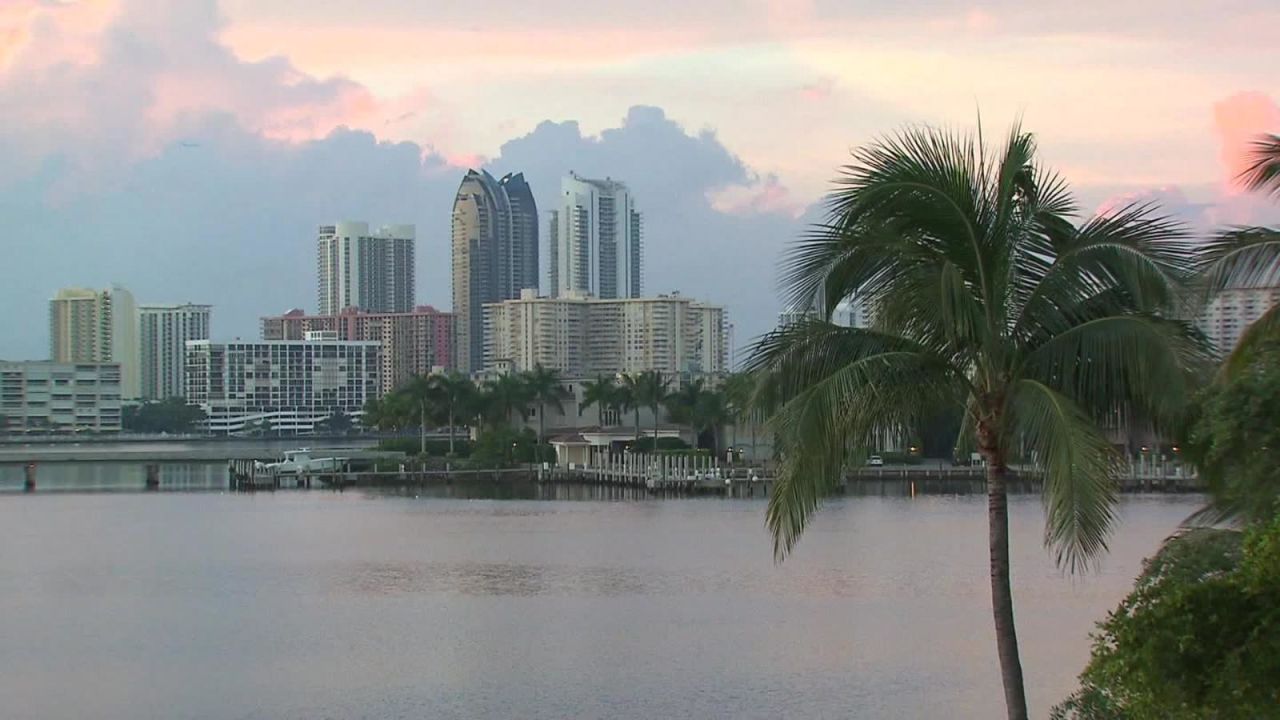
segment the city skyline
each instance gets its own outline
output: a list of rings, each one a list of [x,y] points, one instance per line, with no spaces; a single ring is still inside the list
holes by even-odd
[[[219,332],[250,337],[261,314],[311,302],[315,291],[310,272],[289,270],[314,251],[314,225],[329,217],[387,218],[419,227],[417,302],[448,307],[450,274],[442,236],[458,176],[470,167],[527,174],[538,206],[552,208],[561,175],[624,177],[647,211],[646,292],[686,291],[725,305],[734,314],[740,345],[772,326],[779,310],[775,265],[785,244],[821,215],[819,202],[849,150],[904,122],[973,127],[979,113],[994,138],[1018,115],[1037,134],[1047,161],[1061,169],[1087,213],[1123,196],[1153,198],[1204,229],[1231,222],[1274,222],[1276,207],[1232,185],[1248,137],[1280,125],[1280,90],[1265,58],[1277,8],[1263,0],[1243,0],[1226,13],[1197,7],[1173,15],[1090,3],[1055,9],[1053,23],[1029,22],[1027,8],[1000,2],[967,6],[936,0],[909,11],[809,2],[758,2],[728,13],[723,5],[670,6],[660,14],[689,28],[675,33],[633,5],[591,21],[560,3],[494,7],[495,42],[465,42],[472,20],[450,8],[371,2],[352,15],[335,2],[317,2],[299,19],[272,2],[95,0],[61,3],[15,0],[0,12],[0,102],[14,108],[0,134],[10,160],[0,172],[7,201],[0,212],[16,229],[5,259],[30,269],[0,287],[0,302],[20,316],[40,314],[50,288],[123,282],[142,297],[210,298],[236,287],[219,305]],[[378,41],[369,53],[334,55],[315,43],[345,24]],[[0,338],[0,357],[41,357],[40,329],[24,326]],[[740,112],[760,104],[768,113]]]

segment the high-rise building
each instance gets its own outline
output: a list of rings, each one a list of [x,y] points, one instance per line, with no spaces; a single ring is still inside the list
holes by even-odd
[[[380,364],[380,394],[384,394],[402,385],[412,378],[452,367],[454,339],[454,316],[425,305],[409,313],[368,313],[349,309],[335,316],[309,316],[299,309],[280,316],[261,318],[262,339],[266,341],[303,340],[308,332],[323,331],[332,333],[340,341],[373,341],[381,343]]]
[[[560,204],[551,217],[551,296],[558,296],[573,292],[584,293],[603,299],[640,297],[642,292],[642,216],[625,184],[608,178],[603,180],[587,179],[570,172],[562,181]]]
[[[121,372],[119,364],[109,363],[31,361],[27,362],[0,362],[0,432],[34,434],[81,432],[119,432],[121,428]]]
[[[340,412],[353,419],[362,415],[366,402],[378,396],[380,381],[379,342],[352,342],[335,340],[332,332],[312,332],[302,341],[215,343],[205,340],[187,342],[186,400],[206,411],[208,429],[214,433],[229,433],[266,427],[283,432],[308,432]]]
[[[566,378],[589,378],[602,375],[656,371],[675,378],[720,374],[727,370],[728,344],[726,314],[722,307],[703,303],[676,294],[645,298],[598,299],[574,292],[557,298],[538,297],[531,291],[525,291],[519,299],[486,305],[486,367],[525,371],[539,365],[561,372]]]
[[[120,367],[120,391],[124,399],[137,399],[140,393],[140,374],[137,307],[132,294],[118,284],[106,290],[75,288],[62,289],[50,302],[50,360],[59,363],[117,363]]]
[[[483,308],[485,304],[517,297],[524,288],[539,288],[538,237],[539,222],[534,198],[522,174],[508,175],[497,181],[486,171],[469,170],[462,181],[455,199],[452,216],[452,277],[453,311],[456,317],[455,366],[469,373],[481,368],[483,353]]]
[[[187,304],[143,304],[138,306],[139,320],[141,397],[145,400],[160,400],[182,396],[185,391],[185,349],[187,341],[210,339],[211,305],[185,303]]]
[[[388,225],[371,232],[366,222],[346,221],[319,227],[317,246],[318,307],[320,315],[331,315],[350,307],[375,312],[409,312],[414,306],[414,259],[415,229],[413,225]]]
[[[1197,320],[1198,327],[1212,341],[1220,353],[1228,353],[1235,347],[1246,328],[1271,308],[1280,303],[1280,286],[1264,287],[1230,288],[1218,294],[1205,308]]]

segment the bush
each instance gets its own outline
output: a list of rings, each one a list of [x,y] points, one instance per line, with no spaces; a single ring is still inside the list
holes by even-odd
[[[682,438],[674,437],[659,437],[657,440],[657,449],[659,453],[666,451],[672,451],[687,450],[691,448]],[[638,452],[653,452],[654,440],[652,437],[641,437],[640,439],[632,443],[632,448]]]
[[[1191,720],[1195,718],[1235,719],[1277,717],[1280,702],[1280,580],[1280,518],[1243,532],[1200,528],[1170,539],[1153,559],[1148,561],[1133,591],[1095,632],[1091,660],[1081,676],[1081,689],[1052,711],[1058,720]]]
[[[419,456],[423,444],[419,438],[408,437],[386,438],[379,442],[376,449],[393,452],[403,452],[410,456]],[[426,440],[426,454],[431,457],[447,457],[449,453],[449,440],[433,439]],[[455,457],[468,457],[472,451],[472,442],[468,439],[460,437],[454,440]]]

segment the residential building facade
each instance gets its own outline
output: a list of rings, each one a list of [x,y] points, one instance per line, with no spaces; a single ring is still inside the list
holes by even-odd
[[[1280,303],[1280,286],[1268,287],[1230,288],[1219,293],[1206,307],[1197,320],[1198,327],[1214,344],[1220,353],[1228,353],[1235,347],[1246,328],[1271,308]]]
[[[48,361],[0,362],[0,432],[14,434],[55,434],[80,432],[115,433],[121,430],[122,394],[120,365],[113,363],[63,363]]]
[[[641,297],[642,291],[642,251],[643,219],[633,197],[624,183],[607,178],[603,180],[583,178],[572,172],[562,180],[560,203],[552,213],[550,223],[550,293],[553,297],[575,293],[587,294],[604,299]]]
[[[379,395],[392,391],[412,378],[452,367],[454,344],[454,315],[428,306],[421,306],[408,313],[368,313],[352,309],[330,316],[311,316],[298,309],[281,316],[261,318],[261,336],[264,341],[302,341],[309,332],[322,331],[333,332],[336,340],[376,342],[381,345]]]
[[[73,288],[62,289],[50,302],[50,360],[59,363],[114,363],[120,366],[122,396],[127,400],[140,397],[139,326],[137,307],[132,294],[118,284],[104,290]]]
[[[414,263],[415,243],[415,227],[411,225],[385,225],[371,232],[367,222],[345,221],[319,227],[317,243],[317,274],[319,315],[331,315],[350,307],[375,312],[409,312],[415,305]]]
[[[139,320],[141,397],[145,400],[161,400],[182,396],[185,391],[185,348],[188,341],[210,339],[211,305],[185,303],[187,304],[144,304],[138,306]]]
[[[452,284],[453,313],[456,317],[455,366],[466,372],[480,370],[483,363],[483,308],[485,304],[518,297],[522,289],[539,287],[538,234],[539,225],[536,205],[531,191],[522,174],[506,175],[499,181],[486,171],[469,170],[461,182],[453,207],[451,224]]]
[[[259,429],[287,432],[312,432],[325,420],[339,413],[358,419],[367,401],[378,396],[381,385],[379,342],[336,341],[332,332],[318,331],[299,341],[269,341],[218,343],[205,340],[187,342],[186,400],[204,409],[208,431],[219,435]]]
[[[645,298],[602,299],[574,293],[554,298],[540,297],[528,290],[520,298],[486,306],[485,360],[488,367],[500,366],[523,372],[539,365],[559,371],[566,379],[655,371],[676,379],[702,375],[718,375],[727,371],[728,343],[726,313],[722,307],[703,303],[676,294]]]

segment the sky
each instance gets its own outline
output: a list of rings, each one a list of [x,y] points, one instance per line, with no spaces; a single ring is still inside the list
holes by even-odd
[[[645,287],[652,292],[674,291],[728,306],[739,346],[776,322],[778,254],[811,222],[849,150],[910,123],[1001,132],[1017,118],[1038,137],[1043,160],[1063,173],[1088,212],[1151,199],[1203,232],[1224,224],[1280,221],[1278,205],[1243,192],[1234,181],[1251,137],[1280,130],[1279,5],[1272,0],[1199,1],[1085,0],[1069,3],[939,0],[602,0],[589,6],[567,0],[489,0],[482,5],[437,0],[0,0],[0,254],[1,358],[47,356],[47,301],[60,287],[123,284],[142,302],[212,302],[214,339],[256,338],[259,316],[315,306],[315,227],[341,219],[417,224],[418,301],[449,308],[449,209],[466,168],[525,172],[545,217],[567,171],[626,180],[646,215]]]

